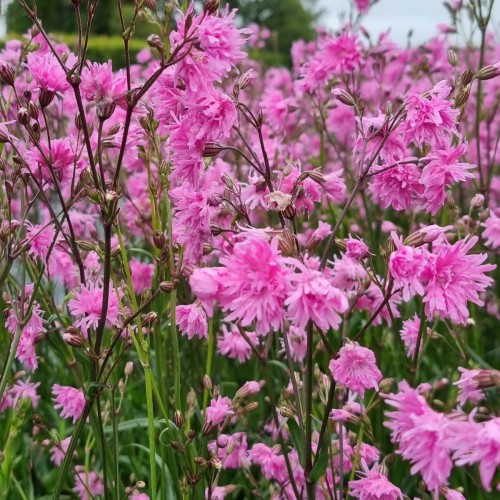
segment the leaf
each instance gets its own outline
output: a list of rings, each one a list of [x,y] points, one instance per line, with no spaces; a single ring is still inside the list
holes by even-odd
[[[323,436],[320,452],[315,465],[312,468],[310,477],[312,482],[318,481],[325,473],[326,469],[328,465],[329,453],[329,448],[330,436],[328,430],[326,430]]]
[[[305,461],[305,456],[303,444],[303,436],[299,426],[295,420],[296,419],[288,419],[287,422],[288,429],[290,434],[291,440],[298,453],[300,462],[304,467]]]

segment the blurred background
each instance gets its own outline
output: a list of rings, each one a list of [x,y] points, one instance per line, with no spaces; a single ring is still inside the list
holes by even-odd
[[[263,46],[255,50],[252,56],[270,65],[290,65],[289,51],[293,41],[299,39],[309,40],[314,39],[318,25],[331,29],[337,29],[347,21],[355,21],[355,12],[352,0],[220,0],[239,10],[240,22],[244,24],[257,23],[261,28],[271,31]],[[439,0],[376,0],[371,8],[368,15],[362,18],[362,24],[370,33],[375,43],[378,35],[390,28],[392,40],[400,44],[420,45],[437,33],[437,26],[449,24],[450,16],[445,3]],[[115,0],[100,0],[93,26],[94,37],[89,48],[89,58],[101,62],[112,58],[115,68],[124,65],[123,46]],[[47,31],[56,35],[71,46],[75,43],[76,23],[73,6],[70,0],[36,0],[39,14]],[[8,38],[19,37],[30,28],[29,20],[16,0],[0,0],[0,45]],[[143,19],[138,23],[134,39],[131,44],[131,52],[135,53],[144,47],[147,36],[154,32],[154,26]],[[125,19],[131,19],[134,7],[134,0],[124,0]],[[499,33],[500,2],[496,2],[492,25]],[[86,2],[82,1],[82,8],[84,17]],[[467,34],[467,21],[462,34]],[[156,0],[160,6],[165,0]],[[457,38],[457,43],[461,43],[462,38]]]

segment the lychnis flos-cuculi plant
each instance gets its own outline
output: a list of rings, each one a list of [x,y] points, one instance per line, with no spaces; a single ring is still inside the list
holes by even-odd
[[[267,67],[247,54],[260,54],[272,34],[259,26],[243,27],[236,11],[213,0],[199,3],[138,1],[129,20],[120,0],[116,6],[123,33],[125,67],[88,60],[89,38],[99,2],[73,3],[78,24],[77,43],[71,48],[44,32],[42,12],[20,0],[34,27],[19,40],[9,40],[0,53],[1,168],[0,283],[4,312],[0,340],[0,497],[5,498],[219,499],[230,498],[316,499],[495,498],[500,489],[499,344],[500,312],[495,275],[500,245],[500,85],[499,46],[490,30],[493,0],[450,3],[451,25],[421,47],[399,47],[386,32],[375,41],[361,25],[371,2],[356,0],[350,20],[334,34],[319,28],[315,41],[293,43],[290,68]],[[149,20],[156,31],[135,57],[129,46],[138,18]],[[473,19],[479,35],[463,44],[455,35],[468,15]]]

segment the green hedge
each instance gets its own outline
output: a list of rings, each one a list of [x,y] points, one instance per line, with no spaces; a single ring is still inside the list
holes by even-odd
[[[123,39],[119,36],[92,35],[89,40],[87,58],[92,61],[105,62],[111,59],[113,63],[114,70],[125,66],[124,44]],[[138,52],[147,46],[146,41],[135,38],[129,42],[131,61],[135,63],[135,57]],[[51,34],[56,41],[60,41],[66,43],[71,49],[76,50],[77,44],[77,37],[71,34]],[[5,40],[0,40],[0,48],[4,46],[6,40],[15,39],[23,39],[20,34],[9,33]]]

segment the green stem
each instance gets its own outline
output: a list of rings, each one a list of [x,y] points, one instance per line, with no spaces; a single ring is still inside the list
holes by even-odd
[[[152,398],[153,388],[153,377],[151,367],[148,365],[144,367],[145,371],[146,391],[146,399],[148,419],[148,430],[150,461],[150,472],[151,482],[149,490],[151,500],[156,500],[156,453],[155,440],[154,417],[153,396]]]
[[[209,318],[208,331],[208,349],[206,367],[206,375],[211,376],[213,357],[215,342],[214,330],[213,323],[213,317]],[[206,408],[208,403],[209,391],[205,387],[203,402],[203,412]]]
[[[176,296],[177,298],[176,290],[172,290],[170,297],[170,329],[173,352],[174,383],[174,390],[175,410],[182,410],[180,388],[180,356],[176,322]]]

